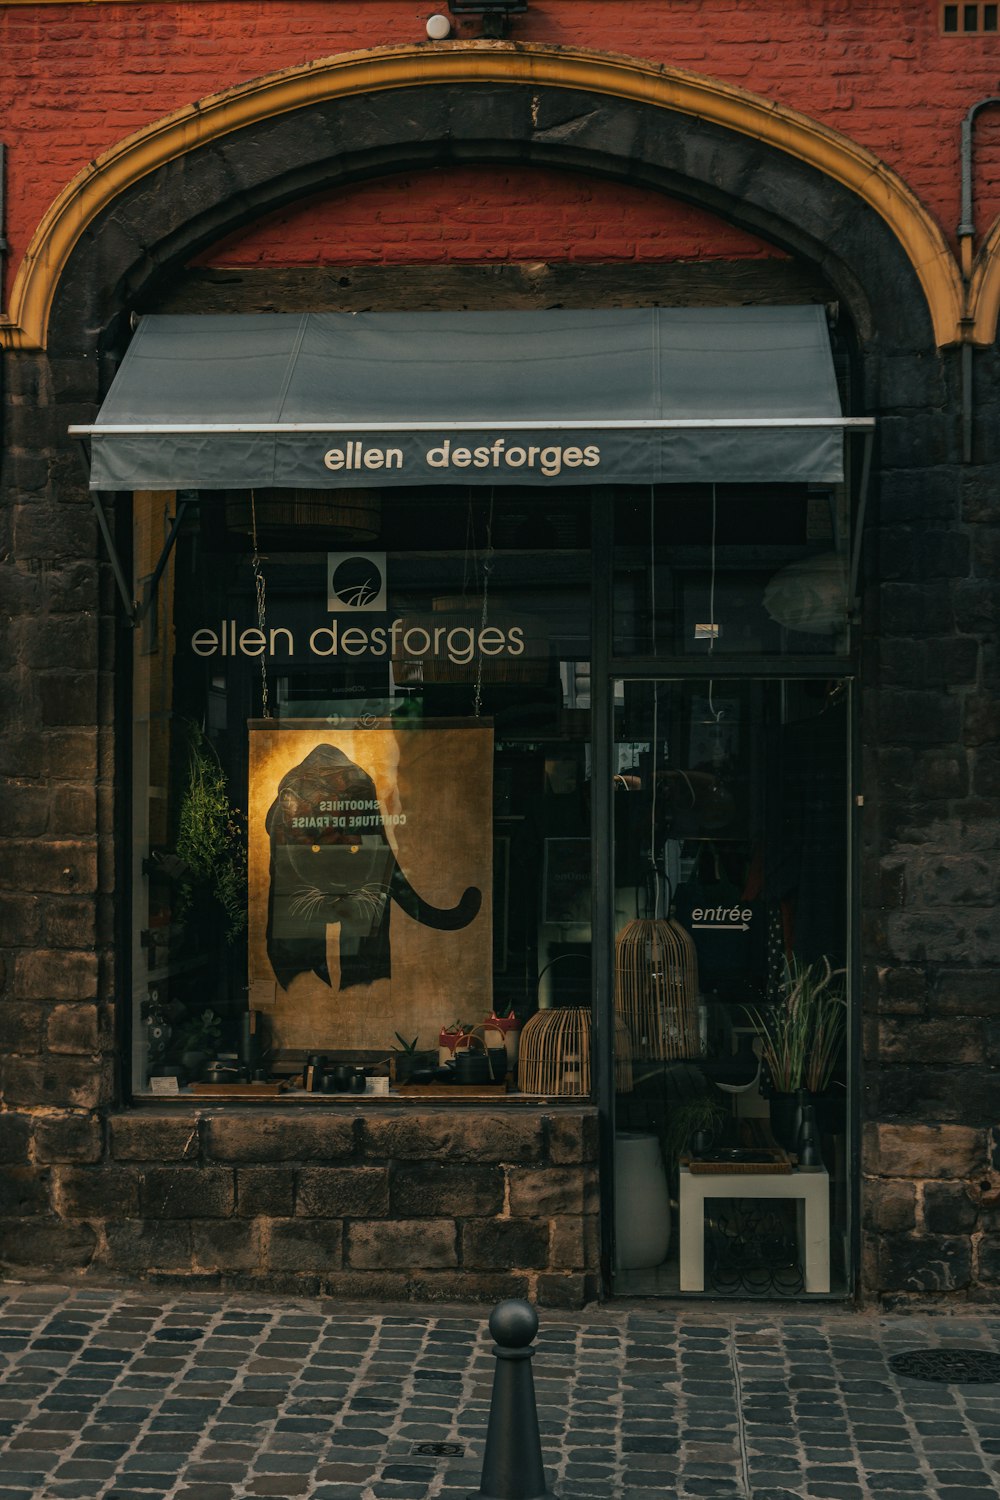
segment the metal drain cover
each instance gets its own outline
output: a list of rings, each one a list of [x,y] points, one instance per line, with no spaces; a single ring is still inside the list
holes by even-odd
[[[895,1373],[911,1378],[940,1383],[979,1384],[1000,1383],[1000,1354],[978,1349],[939,1348],[904,1352],[891,1357],[888,1362]]]
[[[465,1452],[464,1445],[456,1442],[440,1441],[425,1441],[413,1444],[410,1450],[410,1456],[455,1457],[463,1457]]]

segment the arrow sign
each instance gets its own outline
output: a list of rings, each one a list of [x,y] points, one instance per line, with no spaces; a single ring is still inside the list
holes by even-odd
[[[753,916],[752,908],[740,904],[729,906],[695,907],[691,913],[691,925],[693,929],[724,931],[747,931]]]

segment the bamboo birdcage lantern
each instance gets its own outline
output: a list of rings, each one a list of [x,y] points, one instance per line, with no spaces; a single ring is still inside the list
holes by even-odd
[[[665,1060],[695,1057],[701,1054],[697,1007],[698,982],[696,952],[689,932],[672,918],[648,918],[631,920],[619,933],[616,943],[615,1003],[617,1015],[628,1029],[634,1058],[642,1060]]]
[[[538,1011],[522,1028],[518,1059],[518,1083],[520,1092],[545,1095],[585,1095],[591,1092],[591,1015],[587,1007],[563,1007]],[[631,1043],[627,1029],[616,1020],[615,1035],[615,1075],[616,1091],[624,1093],[631,1092],[633,1085]]]
[[[302,488],[292,489],[258,488],[252,491],[235,491],[224,492],[224,511],[228,530],[251,534],[255,528],[267,537],[301,530],[322,533],[330,541],[354,545],[370,543],[379,539],[382,523],[382,491],[377,488]]]

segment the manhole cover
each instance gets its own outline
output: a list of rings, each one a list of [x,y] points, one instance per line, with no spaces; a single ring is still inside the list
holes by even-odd
[[[180,1342],[192,1342],[202,1338],[202,1330],[179,1327],[166,1327],[155,1332],[154,1338],[161,1341]]]
[[[464,1445],[456,1442],[440,1441],[426,1441],[413,1444],[410,1451],[410,1456],[453,1457],[463,1457],[465,1452]]]
[[[937,1349],[908,1351],[892,1356],[888,1364],[897,1374],[916,1379],[940,1383],[1000,1383],[1000,1355],[987,1351],[975,1349],[941,1348]]]

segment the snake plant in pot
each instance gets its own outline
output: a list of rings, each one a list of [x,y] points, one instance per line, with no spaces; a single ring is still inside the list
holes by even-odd
[[[747,1013],[760,1040],[761,1054],[771,1082],[771,1128],[779,1143],[795,1151],[798,1136],[797,1121],[804,1105],[814,1098],[826,1095],[833,1083],[846,1031],[847,1009],[846,993],[840,981],[845,971],[833,968],[827,956],[809,965],[793,957],[787,963],[775,1005],[767,1009],[747,1008]]]

